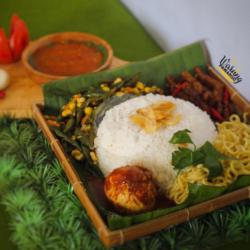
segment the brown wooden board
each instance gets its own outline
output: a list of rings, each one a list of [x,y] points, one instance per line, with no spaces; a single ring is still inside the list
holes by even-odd
[[[213,211],[239,201],[250,198],[250,186],[246,187],[218,197],[169,214],[149,221],[118,230],[110,230],[107,226],[104,220],[87,193],[80,175],[81,170],[77,169],[70,161],[63,149],[60,143],[51,132],[47,123],[43,115],[43,104],[37,104],[33,106],[33,115],[35,119],[45,135],[62,166],[77,196],[86,210],[95,227],[100,238],[107,247],[116,245],[120,245],[127,241],[135,239],[174,225],[182,223],[196,217]],[[241,111],[250,113],[250,103],[240,95],[233,87],[233,86],[220,76],[213,68],[209,66],[209,71],[223,82],[228,87],[231,94],[233,102],[236,104]]]
[[[25,117],[32,117],[32,104],[37,103],[43,103],[42,85],[38,83],[31,79],[29,75],[26,71],[24,66],[23,66],[22,62],[12,64],[6,65],[1,65],[0,67],[8,72],[10,76],[10,84],[6,91],[6,97],[0,100],[0,115],[5,114],[12,115],[18,118]],[[115,68],[123,65],[127,63],[127,62],[115,57],[114,56],[111,64],[109,68]]]

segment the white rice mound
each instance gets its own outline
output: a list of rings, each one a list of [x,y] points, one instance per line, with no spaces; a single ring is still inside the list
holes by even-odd
[[[190,137],[198,148],[207,141],[213,141],[216,135],[216,129],[212,121],[206,112],[204,112],[193,104],[189,102],[170,96],[148,94],[148,95],[133,98],[118,105],[107,111],[103,119],[98,128],[95,143],[96,151],[100,168],[106,177],[110,173],[115,169],[127,165],[135,165],[142,166],[152,171],[153,176],[163,191],[167,193],[172,184],[175,177],[175,172],[171,164],[172,152],[177,150],[177,146],[169,143],[169,141],[175,132],[185,129],[191,130]],[[176,125],[158,129],[156,132],[149,134],[132,122],[129,118],[132,114],[135,114],[136,110],[158,102],[161,101],[168,101],[173,102],[176,106],[174,113],[182,115],[181,121]]]

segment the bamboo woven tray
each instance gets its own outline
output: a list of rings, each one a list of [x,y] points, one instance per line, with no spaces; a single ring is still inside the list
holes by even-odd
[[[114,230],[110,230],[101,216],[99,212],[89,197],[79,175],[67,156],[64,151],[58,139],[57,140],[50,130],[43,116],[43,104],[35,104],[33,107],[33,115],[38,124],[47,138],[51,146],[62,166],[71,184],[75,193],[86,210],[93,223],[102,242],[108,247],[117,245],[121,245],[125,242],[139,237],[144,236],[168,227],[179,224],[201,215],[208,213],[236,202],[250,198],[250,186],[242,188],[218,197],[166,215],[149,221],[128,227],[124,229]],[[250,103],[244,98],[223,78],[211,67],[209,66],[209,71],[226,85],[230,91],[232,100],[239,109],[250,114]]]

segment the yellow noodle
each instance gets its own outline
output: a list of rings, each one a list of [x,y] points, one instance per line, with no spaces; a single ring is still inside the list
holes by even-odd
[[[226,186],[230,184],[236,180],[240,175],[250,175],[250,126],[244,122],[241,122],[240,117],[236,115],[232,115],[229,120],[219,124],[217,124],[218,134],[213,144],[218,151],[228,156],[235,158],[235,160],[226,160],[222,161],[223,168],[223,172],[222,176],[218,176],[210,181],[208,181],[208,169],[203,167],[200,163],[200,165],[187,167],[178,174],[174,183],[170,191],[170,198],[174,200],[178,204],[183,203],[187,198],[189,194],[188,183],[196,183],[205,185],[216,186]],[[246,116],[244,116],[244,120],[246,121]]]

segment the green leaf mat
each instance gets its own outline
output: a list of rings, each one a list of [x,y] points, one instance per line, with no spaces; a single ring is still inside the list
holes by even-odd
[[[10,224],[13,240],[19,249],[29,250],[44,249],[61,249],[65,250],[82,249],[86,250],[105,249],[99,239],[84,209],[79,202],[65,176],[60,165],[51,150],[49,145],[36,125],[32,120],[19,120],[3,117],[0,120],[0,191],[2,204],[5,206],[10,217]],[[234,246],[243,247],[250,243],[250,201],[246,200],[174,227],[161,231],[150,236],[126,243],[124,246],[111,249],[138,250],[153,250],[160,249],[173,250],[177,249],[186,250],[196,249],[200,250],[211,249],[231,242],[243,241],[240,246],[237,242]]]

